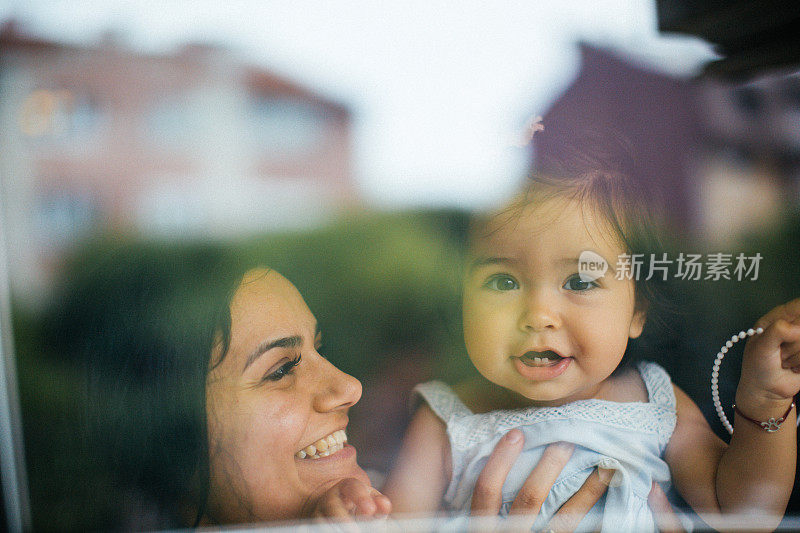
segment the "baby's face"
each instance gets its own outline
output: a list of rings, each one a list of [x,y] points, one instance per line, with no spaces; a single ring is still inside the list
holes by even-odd
[[[463,314],[466,349],[475,367],[488,380],[543,405],[558,405],[572,401],[594,397],[602,391],[604,381],[620,363],[629,339],[641,335],[645,313],[636,311],[633,280],[616,280],[613,269],[623,249],[603,218],[577,202],[555,198],[506,213],[493,218],[486,232],[473,242],[464,285]],[[603,257],[610,267],[604,276],[592,282],[582,282],[578,272],[578,259],[583,251],[591,251]]]

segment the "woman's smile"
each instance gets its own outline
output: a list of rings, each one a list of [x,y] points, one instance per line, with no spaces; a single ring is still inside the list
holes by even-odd
[[[299,459],[319,459],[337,453],[343,449],[347,442],[347,437],[344,429],[339,429],[328,435],[303,448],[295,453],[295,457]]]

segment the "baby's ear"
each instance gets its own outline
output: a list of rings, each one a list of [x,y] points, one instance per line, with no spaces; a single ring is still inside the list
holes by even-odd
[[[646,320],[647,312],[647,305],[637,305],[632,318],[629,330],[629,338],[637,338],[641,335]]]

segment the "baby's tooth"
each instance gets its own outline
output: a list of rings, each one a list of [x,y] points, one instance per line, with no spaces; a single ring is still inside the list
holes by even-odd
[[[347,441],[346,435],[344,430],[339,430],[336,432],[337,438],[337,440],[342,443]]]
[[[333,435],[329,435],[326,439],[329,446],[330,447],[332,447],[336,445],[337,444],[337,440],[336,439]]]
[[[328,457],[326,456],[330,455],[330,451],[326,451],[321,453],[320,452],[320,457]]]
[[[315,455],[317,451],[316,447],[312,444],[305,448],[306,455],[313,456]]]
[[[302,459],[306,458],[307,455],[305,451],[304,450],[300,450],[295,454],[297,458]]]
[[[318,452],[325,452],[329,447],[327,440],[323,438],[318,441],[317,440],[316,447]]]

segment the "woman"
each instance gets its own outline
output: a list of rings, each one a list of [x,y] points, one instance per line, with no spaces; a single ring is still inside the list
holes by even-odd
[[[318,353],[322,340],[315,318],[294,286],[277,272],[267,269],[254,269],[245,274],[230,303],[231,328],[227,351],[220,342],[214,347],[206,387],[210,475],[208,503],[204,518],[217,523],[246,522],[268,519],[289,519],[334,511],[322,507],[325,493],[343,479],[351,478],[369,488],[369,479],[356,462],[356,450],[346,441],[347,411],[361,397],[361,386],[358,380],[340,371]],[[369,511],[387,514],[391,511],[389,501],[373,489],[374,502]]]
[[[73,279],[73,288],[85,306],[71,309],[72,330],[96,332],[87,338],[71,335],[88,357],[90,434],[93,460],[102,459],[113,484],[127,490],[125,501],[135,500],[127,516],[103,527],[155,528],[203,524],[246,523],[314,517],[346,518],[389,514],[390,502],[372,487],[356,459],[356,450],[346,442],[347,412],[361,397],[361,384],[354,378],[340,371],[318,352],[322,339],[314,317],[296,288],[279,273],[263,267],[246,271],[219,248],[128,248],[90,273],[91,283]],[[485,468],[473,499],[474,514],[496,514],[500,506],[500,489],[523,443],[510,437],[501,441]],[[534,513],[566,461],[563,448],[554,447],[548,460],[535,469],[516,502],[515,512]],[[579,519],[602,496],[611,473],[598,471],[565,507],[562,521]],[[97,301],[90,286],[113,288]]]

